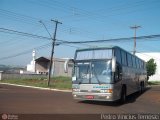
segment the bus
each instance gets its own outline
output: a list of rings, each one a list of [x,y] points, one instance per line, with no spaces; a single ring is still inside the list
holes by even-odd
[[[115,101],[119,100],[124,103],[126,100],[126,96],[138,91],[144,92],[142,91],[146,88],[147,79],[147,74],[146,69],[145,62],[136,56],[117,46],[111,46],[107,47],[102,47],[92,48],[80,49],[76,50],[74,58],[74,65],[72,79],[72,91],[73,97],[74,99],[83,100],[104,101]]]

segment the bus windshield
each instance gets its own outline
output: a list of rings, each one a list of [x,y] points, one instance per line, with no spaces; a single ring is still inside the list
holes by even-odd
[[[97,60],[95,61],[79,62],[75,64],[74,75],[76,78],[76,80],[72,82],[74,83],[85,84],[100,84],[111,83],[111,60]]]

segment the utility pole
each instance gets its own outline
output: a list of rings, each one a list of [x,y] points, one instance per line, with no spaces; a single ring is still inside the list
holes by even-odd
[[[136,50],[136,30],[142,26],[140,26],[134,25],[136,26],[131,26],[130,28],[135,30],[134,33],[134,44],[133,53],[135,56]]]
[[[52,47],[51,54],[49,67],[48,80],[48,86],[50,86],[51,70],[52,71],[53,58],[54,50],[56,39],[57,25],[59,24],[63,24],[57,20],[50,20],[54,22],[55,22],[55,28],[54,35],[52,39]]]

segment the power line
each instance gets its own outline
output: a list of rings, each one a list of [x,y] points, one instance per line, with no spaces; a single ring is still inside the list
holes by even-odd
[[[41,50],[50,47],[52,43],[51,42],[37,47],[33,47],[33,48],[26,50],[22,52],[20,52],[16,54],[10,55],[9,56],[1,57],[0,60],[6,60],[6,59],[10,59],[10,58],[18,57],[19,56],[27,54],[33,51],[34,48],[35,50]],[[73,45],[64,44],[64,46],[69,46],[69,47],[80,48],[76,46],[73,46]],[[58,46],[58,44],[55,45]],[[63,44],[62,45],[63,45]]]
[[[83,41],[75,41],[63,40],[59,40],[57,39],[58,42],[56,43],[60,45],[61,44],[79,44],[88,43],[92,43],[107,42],[113,42],[124,41],[128,41],[133,39],[136,37],[129,37],[127,38],[117,38],[113,39],[99,40]],[[14,34],[25,36],[30,37],[42,39],[51,40],[51,38],[46,37],[38,35],[27,33],[18,31],[5,28],[0,28],[0,32],[2,32]],[[140,36],[135,38],[138,40],[151,39],[155,38],[159,38],[160,36],[160,34],[156,34],[156,35]]]
[[[4,28],[0,28],[1,31],[0,32],[8,33],[13,34],[13,33],[19,35],[30,37],[42,39],[52,40],[50,38],[42,36],[37,35],[24,32],[22,32],[15,30]]]
[[[45,40],[44,39],[48,40],[52,40],[51,36],[50,34],[50,38],[48,37],[46,37],[42,36],[29,33],[19,31],[5,28],[0,28],[0,32],[6,33],[19,35],[29,37],[41,39]],[[68,41],[64,40],[57,40],[56,45],[59,45],[64,43],[68,43]],[[92,47],[94,47],[92,45],[88,45],[83,43],[79,43],[85,46]],[[47,32],[49,32],[48,29]]]
[[[28,16],[21,14],[13,12],[8,10],[0,9],[0,11],[1,15],[0,13],[1,17],[3,14],[3,18],[6,17],[7,17],[14,20],[19,21],[23,23],[34,25],[38,25],[37,21],[40,19],[36,18],[33,17],[29,16]]]
[[[39,47],[34,48],[27,50],[24,51],[19,53],[8,56],[0,58],[0,60],[3,60],[16,57],[19,56],[30,53],[33,49],[34,49],[38,50],[43,49],[50,46],[51,44],[52,43],[47,43],[47,44],[39,46]]]
[[[40,39],[53,40],[51,38],[43,36],[33,34],[19,31],[5,28],[0,28],[0,32],[8,33],[11,34],[15,34],[28,37],[36,38]],[[62,42],[68,42],[66,41],[60,40],[56,40],[59,41],[55,44],[58,44]]]
[[[65,40],[65,41],[63,40],[59,40],[64,42],[60,42],[60,44],[55,44],[58,45],[63,45],[77,48],[79,47],[71,45],[69,44],[79,44],[83,45],[85,43],[93,43],[91,42],[95,43],[110,42],[125,41],[131,41],[129,40],[134,39],[134,37],[129,37],[131,38],[120,38],[114,39],[102,40],[88,41],[82,41],[72,42],[72,41],[70,42]],[[0,60],[3,60],[15,57],[29,53],[34,49],[38,50],[43,49],[50,46],[52,44],[50,43],[43,45],[35,48],[35,47],[33,48],[19,53],[4,57],[0,58]],[[136,37],[138,41],[139,40],[150,39],[156,38],[159,38],[160,36],[160,34],[156,34],[158,35],[152,35],[144,36]]]
[[[6,10],[2,9],[0,9],[1,15],[5,15],[11,19],[15,19],[16,21],[20,21],[24,23],[31,24],[33,26],[34,25],[38,26],[37,20],[38,22],[39,20],[39,18],[35,18],[33,17],[21,14]],[[95,36],[96,33],[92,33],[92,35],[91,32],[84,30],[86,31],[82,30],[84,31],[77,29],[79,28],[71,27],[73,26],[68,26],[68,29],[65,25],[65,28],[61,27],[63,28],[62,31],[63,33],[66,29],[68,31],[72,30],[72,35],[74,33],[79,34],[83,36],[84,35],[88,37],[89,35],[86,34],[91,34],[90,36]],[[48,22],[49,23],[47,20],[42,20]],[[68,33],[70,34],[69,31]]]
[[[54,7],[57,6],[55,7],[59,6],[59,7],[64,9],[67,10],[71,10],[76,9],[79,13],[80,11],[80,15],[82,15],[86,17],[87,19],[87,17],[89,18],[93,17],[91,18],[95,17],[94,18],[93,20],[97,20],[97,18],[101,18],[104,19],[104,17],[108,17],[108,13],[107,15],[97,14],[93,13],[95,12],[90,12],[86,10],[73,7],[74,6],[70,6],[65,3],[63,3],[59,1],[48,1],[48,6],[49,4],[48,8],[49,7],[54,4]],[[128,9],[133,8],[135,9],[136,6],[145,5],[144,3],[146,3],[145,0],[141,1],[135,2],[129,4],[129,3],[124,6],[125,5],[118,6],[117,8],[117,6],[114,8],[115,7],[111,8],[108,9],[109,13],[113,12],[114,11],[120,11],[122,8],[122,10],[125,9],[123,10],[130,8]],[[41,1],[41,4],[43,4],[44,2],[45,6],[47,2],[45,1]],[[119,25],[123,24],[121,23],[122,24],[117,24]],[[101,13],[103,12],[98,12]],[[102,21],[105,22],[107,21]],[[156,2],[155,0],[154,2]],[[153,4],[153,1],[152,2]],[[106,14],[106,11],[105,12]],[[124,25],[123,26],[124,28]]]
[[[7,15],[11,15],[10,18],[16,17],[14,18],[18,19],[22,19],[24,22],[31,23],[29,24],[38,23],[36,22],[40,19],[38,18],[37,18],[21,14],[17,14],[17,13],[6,10],[0,9],[2,13],[6,14]],[[44,2],[45,5],[49,5],[45,7],[49,7],[53,8],[58,7],[65,10],[65,11],[68,10],[73,10],[74,7],[72,6],[68,6],[64,4],[61,3],[63,2],[55,1],[40,1],[41,5],[43,5]],[[109,10],[109,13],[115,10],[126,9],[128,7],[130,8],[131,6],[134,7],[138,5],[140,5],[147,2],[143,1],[137,1],[139,2],[128,3],[128,5],[126,6],[122,5],[117,7],[117,6],[114,8],[115,7],[107,9]],[[92,12],[87,11],[82,9],[76,8],[75,9],[79,10],[77,11],[83,14],[81,15],[85,15],[87,16],[94,17],[94,15],[96,19],[102,17],[103,17],[104,19],[105,15],[98,15]],[[80,30],[81,32],[77,32],[76,30],[76,34],[78,33],[78,34],[87,36],[86,33],[88,34],[88,32],[84,32],[81,30]],[[38,2],[32,1],[36,3],[36,4],[40,2],[38,0]],[[92,34],[92,36],[94,35],[96,34]],[[72,35],[74,33],[73,31]],[[69,28],[68,31],[70,30]]]
[[[74,41],[62,42],[62,44],[67,44],[65,43],[70,44],[76,44],[89,43],[96,43],[109,42],[113,42],[126,41],[132,40],[136,37],[127,37],[129,38],[117,38],[113,39],[99,40],[85,41]],[[160,36],[160,34],[156,34],[158,35],[155,35],[141,36],[135,38],[138,40],[148,39],[159,38]]]

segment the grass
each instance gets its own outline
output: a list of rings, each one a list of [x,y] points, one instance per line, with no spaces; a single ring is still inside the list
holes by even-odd
[[[151,85],[160,85],[160,80],[158,81],[148,81],[148,84]]]
[[[35,78],[33,79],[19,79],[5,80],[1,80],[0,82],[3,83],[8,83],[21,85],[25,85],[39,87],[48,88],[47,82],[48,84],[48,82],[46,78]],[[51,78],[50,84],[49,88],[62,89],[71,89],[72,83],[71,84],[71,79],[72,78],[68,77],[58,76],[60,77],[55,77]],[[148,84],[151,85],[160,85],[160,81],[148,81]]]
[[[22,85],[26,85],[30,86],[41,87],[48,88],[47,84],[48,82],[46,78],[40,78],[42,79],[38,78],[34,78],[36,79],[20,79],[4,80],[0,81],[2,83],[8,83]],[[60,77],[55,77],[51,78],[50,84],[49,88],[62,89],[71,89],[71,79],[72,78],[68,77],[58,76]]]

